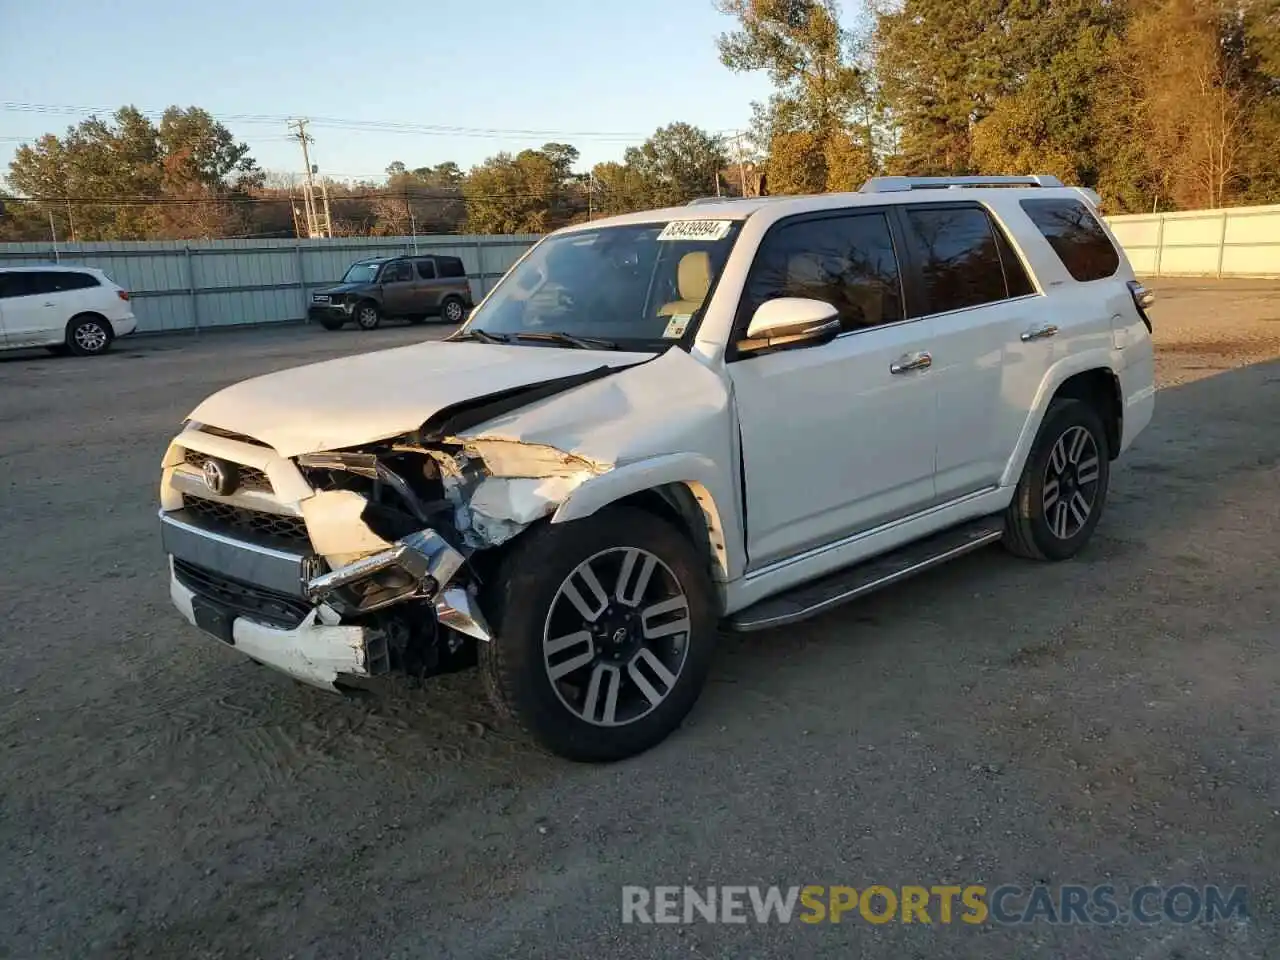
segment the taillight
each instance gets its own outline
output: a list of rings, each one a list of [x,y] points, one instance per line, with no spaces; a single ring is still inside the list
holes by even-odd
[[[122,289],[117,289],[117,295],[121,300],[125,301],[129,301],[129,293]]]
[[[1155,302],[1155,294],[1136,280],[1131,280],[1127,284],[1138,312],[1149,332],[1152,332],[1152,323],[1146,311]]]

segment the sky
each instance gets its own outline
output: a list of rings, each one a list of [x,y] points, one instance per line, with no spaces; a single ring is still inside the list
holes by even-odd
[[[203,107],[226,124],[268,171],[301,172],[298,142],[287,139],[287,117],[312,117],[312,160],[323,172],[342,179],[381,175],[394,159],[411,168],[453,160],[465,169],[500,150],[516,151],[551,140],[573,143],[581,152],[580,168],[614,158],[661,126],[679,119],[718,133],[748,126],[751,101],[767,99],[767,76],[734,74],[719,63],[715,37],[734,25],[707,0],[424,0],[410,4],[361,4],[324,0],[224,0],[216,5],[180,0],[0,0],[0,174],[20,143],[128,103],[150,113],[171,104]],[[410,125],[410,130],[357,130],[321,123],[320,118]],[[468,132],[425,130],[421,127],[468,128]]]

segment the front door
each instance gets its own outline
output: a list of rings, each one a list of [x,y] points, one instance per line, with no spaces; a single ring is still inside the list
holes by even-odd
[[[383,312],[389,315],[403,316],[414,312],[415,280],[413,268],[408,260],[400,260],[389,263],[384,267],[381,282],[383,302]]]
[[[737,357],[728,365],[740,426],[745,487],[748,566],[753,569],[805,550],[914,514],[933,503],[937,405],[935,382],[930,371],[929,320],[907,321],[893,231],[884,211],[865,209],[791,218],[776,225],[762,243],[745,288],[735,334],[740,338],[758,304],[778,296],[805,297],[831,302],[840,312],[844,332],[829,344]]]

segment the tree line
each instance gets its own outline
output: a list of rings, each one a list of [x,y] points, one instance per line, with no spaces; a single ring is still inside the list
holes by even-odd
[[[687,123],[671,123],[615,160],[580,169],[578,148],[564,142],[493,156],[465,171],[451,160],[414,168],[395,160],[378,182],[326,182],[336,234],[405,235],[413,232],[538,233],[580,220],[714,195],[807,193],[852,190],[872,175],[1047,173],[1099,191],[1109,214],[1280,202],[1280,0],[881,0],[855,29],[844,25],[837,0],[713,0],[736,23],[717,40],[721,61],[728,70],[767,73],[774,93],[753,108],[751,131],[736,143]],[[50,227],[68,240],[296,235],[299,185],[263,171],[229,130],[203,109],[170,107],[156,123],[130,106],[105,120],[94,117],[20,147],[10,165],[0,239],[48,239]]]

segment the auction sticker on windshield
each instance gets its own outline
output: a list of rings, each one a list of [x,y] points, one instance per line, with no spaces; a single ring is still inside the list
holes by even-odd
[[[728,235],[734,221],[718,220],[687,220],[669,222],[656,239],[660,241],[721,240]]]

